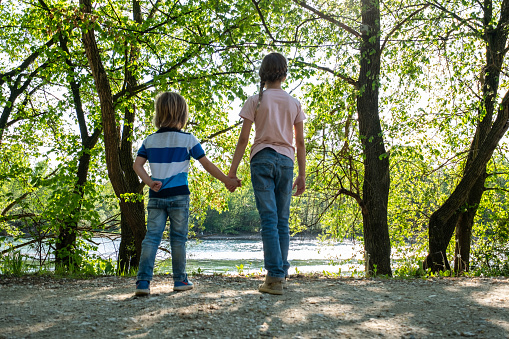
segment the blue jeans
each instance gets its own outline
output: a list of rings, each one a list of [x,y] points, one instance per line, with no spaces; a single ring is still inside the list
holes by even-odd
[[[289,220],[293,175],[293,161],[289,158],[276,152],[276,151],[270,148],[265,148],[257,153],[252,159],[250,164],[251,170],[251,178],[255,196],[256,204],[261,220],[261,232],[263,244],[264,258],[264,264],[267,271],[267,275],[273,277],[284,277],[288,274],[288,270],[290,266],[288,259],[289,243],[290,239],[289,232]]]
[[[148,212],[147,223],[147,232],[142,244],[142,249],[139,268],[137,276],[137,280],[144,280],[151,281],[153,276],[153,272],[156,254],[162,238],[163,232],[165,228],[168,217],[170,221],[170,237],[173,277],[174,281],[183,281],[186,277],[186,244],[188,233],[189,203],[189,195],[180,195],[163,198],[150,198],[147,207]]]

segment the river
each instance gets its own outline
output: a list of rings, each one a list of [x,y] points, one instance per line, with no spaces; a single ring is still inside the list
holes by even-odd
[[[187,244],[187,273],[215,274],[252,274],[264,272],[263,267],[263,255],[261,239],[239,238],[217,238],[213,239],[201,240],[190,239]],[[289,259],[291,266],[289,274],[304,273],[313,273],[350,275],[363,271],[363,266],[359,262],[362,258],[362,244],[350,242],[324,242],[311,238],[293,238],[290,243]],[[105,237],[91,239],[97,249],[89,252],[89,254],[116,261],[120,242],[119,238],[113,240]],[[168,251],[159,250],[157,254],[155,272],[157,274],[171,273],[171,257],[169,253],[170,245],[168,240],[163,240],[160,247],[166,248]],[[21,249],[22,253],[31,257],[36,264],[40,254],[36,249],[26,246]],[[51,259],[52,253],[47,253],[48,247],[43,245],[42,251],[42,258]],[[3,242],[0,246],[0,250],[7,248]]]
[[[187,244],[187,273],[222,274],[242,273],[245,274],[262,272],[263,262],[262,240],[238,239],[218,239],[214,240],[189,240]],[[300,273],[327,272],[332,274],[351,275],[355,270],[362,271],[363,267],[358,262],[362,257],[361,252],[363,247],[361,243],[345,242],[321,242],[315,239],[292,239],[290,244],[289,259],[291,265],[290,274]],[[99,244],[96,254],[104,258],[111,258],[116,260],[119,241],[96,237],[93,241]],[[160,250],[157,255],[155,272],[160,274],[171,273],[171,263],[170,254]],[[170,249],[169,241],[163,240],[160,247]]]

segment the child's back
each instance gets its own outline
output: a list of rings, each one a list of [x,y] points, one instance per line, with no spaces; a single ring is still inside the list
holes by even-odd
[[[249,98],[241,111],[240,116],[255,123],[255,139],[251,149],[251,158],[259,151],[266,147],[270,147],[293,160],[295,152],[293,145],[293,129],[295,122],[304,120],[304,115],[299,101],[281,89],[274,89],[268,88],[263,93],[263,99],[258,107],[259,93]]]
[[[188,174],[191,157],[198,160],[205,155],[198,139],[191,134],[183,132],[173,128],[167,128],[163,127],[153,134],[147,137],[139,151],[138,156],[144,157],[148,160],[153,180],[161,181],[162,185],[161,189],[156,192],[150,189],[149,194],[149,198],[161,198],[171,196],[186,194],[190,194],[188,186]]]
[[[152,281],[155,258],[168,218],[170,222],[170,243],[171,247],[174,290],[179,291],[193,289],[193,284],[188,280],[186,272],[186,244],[188,233],[189,203],[188,173],[190,158],[197,159],[211,175],[225,183],[226,187],[231,191],[240,185],[240,181],[226,177],[217,167],[208,160],[198,139],[190,133],[181,132],[187,121],[188,115],[188,109],[184,98],[177,93],[165,92],[156,97],[154,124],[159,130],[145,139],[133,164],[133,168],[143,182],[150,187],[149,195],[147,223],[147,232],[143,241],[136,286],[136,295],[148,295],[150,291],[150,281]],[[152,176],[148,175],[143,166],[148,160]]]
[[[295,195],[301,195],[305,189],[305,151],[303,125],[305,117],[299,101],[282,90],[281,83],[286,80],[287,68],[286,59],[281,54],[271,53],[264,57],[259,71],[260,79],[260,93],[249,98],[243,106],[240,115],[244,120],[239,138],[230,169],[229,176],[236,179],[237,169],[249,140],[249,136],[253,121],[256,128],[256,135],[251,150],[251,158],[250,163],[252,184],[258,211],[260,215],[265,267],[267,271],[265,283],[259,286],[259,291],[274,294],[283,294],[282,284],[287,276],[290,265],[287,259],[289,247],[289,217],[292,188],[297,188]],[[293,145],[294,129],[297,152],[297,158],[299,173],[292,187],[295,152]]]

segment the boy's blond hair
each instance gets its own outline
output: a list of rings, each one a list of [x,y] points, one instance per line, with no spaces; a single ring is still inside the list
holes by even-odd
[[[184,128],[188,118],[188,107],[185,99],[180,94],[172,92],[163,92],[158,95],[155,100],[155,113],[153,121],[156,128],[166,127],[180,129]]]

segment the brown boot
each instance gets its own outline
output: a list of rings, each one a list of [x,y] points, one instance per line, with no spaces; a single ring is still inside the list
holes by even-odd
[[[289,275],[285,275],[285,277],[283,281],[282,280],[283,289],[287,289],[288,287],[288,283]]]
[[[263,284],[259,285],[259,291],[261,292],[278,295],[282,295],[283,293],[283,282],[284,278],[275,277],[271,277],[267,275],[265,278],[265,282]]]

